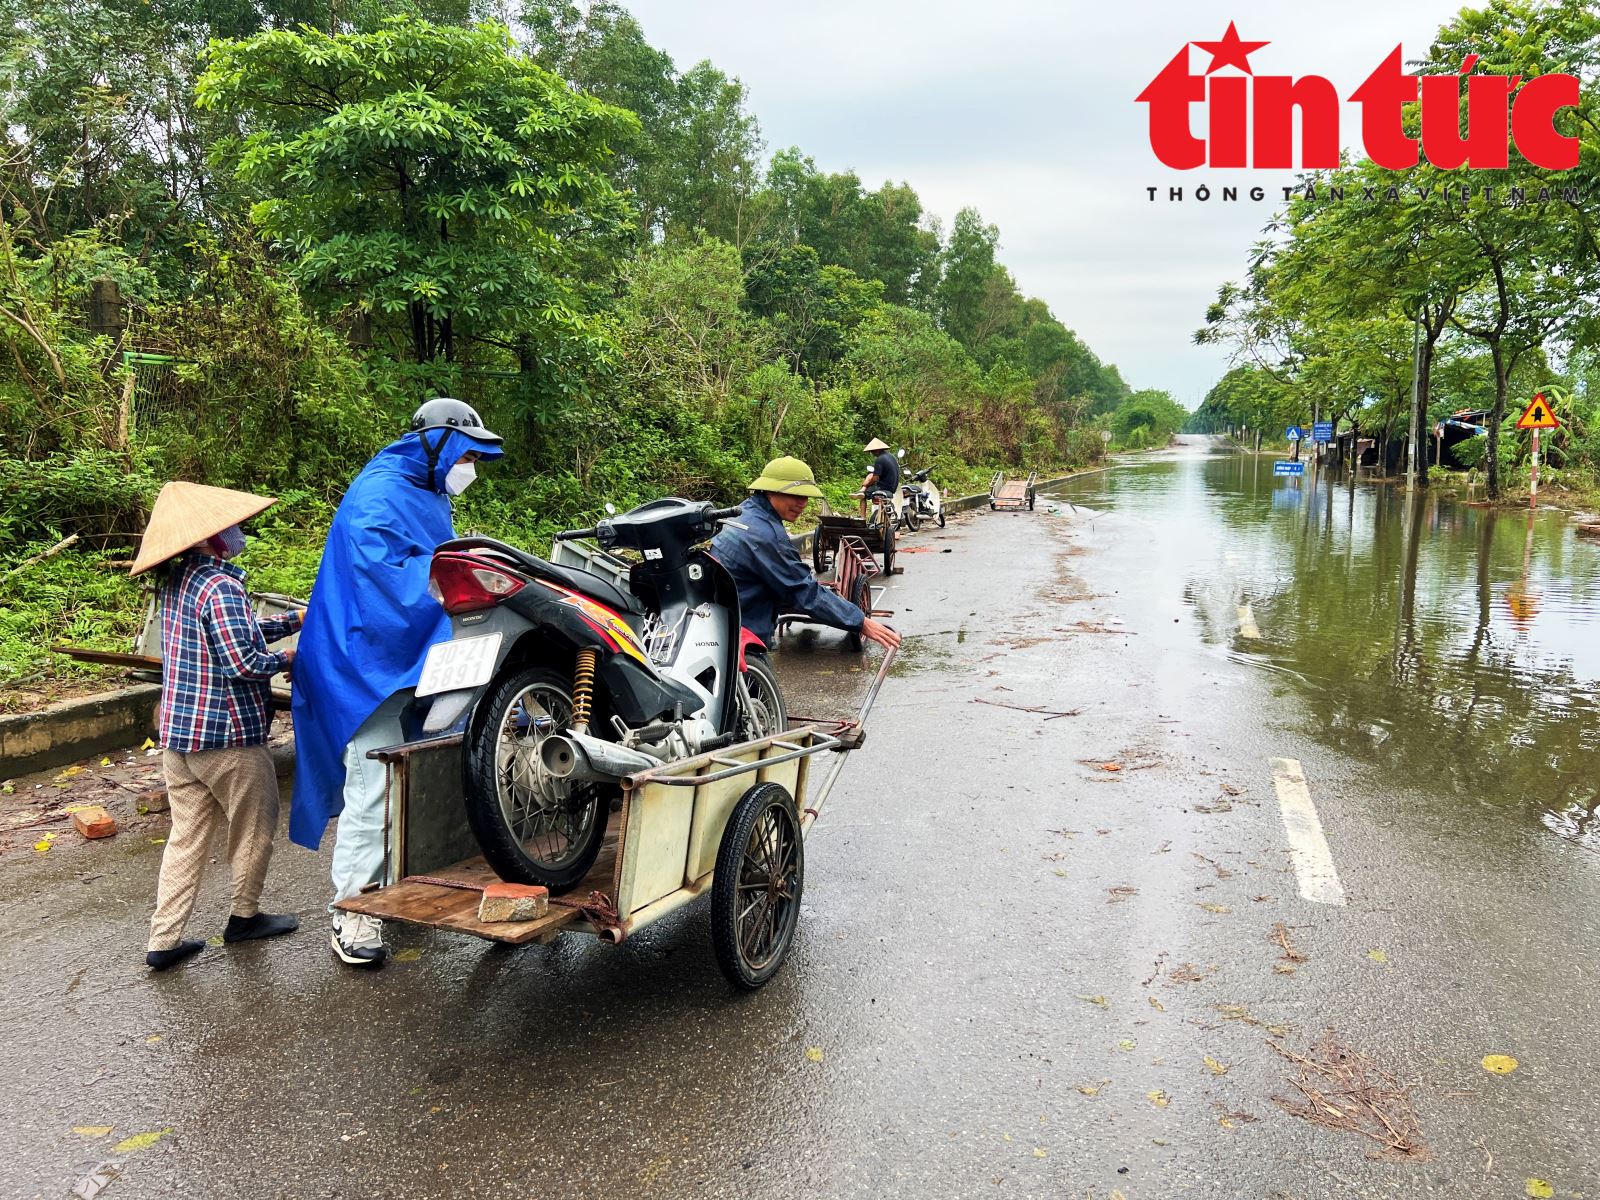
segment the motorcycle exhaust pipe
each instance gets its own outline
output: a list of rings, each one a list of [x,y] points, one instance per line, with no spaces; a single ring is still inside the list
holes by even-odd
[[[544,768],[553,778],[575,782],[615,782],[623,777],[661,766],[661,760],[644,753],[570,730],[564,734],[554,734],[544,739],[540,752]]]

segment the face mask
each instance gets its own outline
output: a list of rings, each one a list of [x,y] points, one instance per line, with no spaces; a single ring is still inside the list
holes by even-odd
[[[447,472],[444,483],[446,493],[452,496],[460,495],[474,480],[476,476],[475,464],[471,462],[458,462]]]
[[[236,557],[244,551],[246,544],[246,536],[239,525],[234,525],[218,533],[215,537],[222,549],[222,557],[226,559]]]

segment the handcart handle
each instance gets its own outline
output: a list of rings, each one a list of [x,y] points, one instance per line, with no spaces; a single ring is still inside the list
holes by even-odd
[[[844,766],[853,747],[841,746],[837,748],[836,759],[814,800],[806,809],[801,822],[802,836],[815,823]],[[891,647],[886,652],[883,660],[857,716],[856,729],[863,732],[880,690],[898,652],[898,647]]]

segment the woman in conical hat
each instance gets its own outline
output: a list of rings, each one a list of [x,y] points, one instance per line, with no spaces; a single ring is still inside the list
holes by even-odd
[[[272,653],[266,644],[298,632],[299,613],[259,622],[252,609],[243,570],[228,561],[245,549],[241,524],[276,502],[273,498],[182,481],[169,482],[158,496],[130,574],[174,562],[160,588],[163,676],[160,729],[172,824],[164,849],[145,962],[155,970],[166,970],[202,949],[204,942],[181,937],[194,906],[214,835],[226,825],[233,882],[232,911],[222,936],[226,944],[291,932],[299,925],[295,916],[261,913],[259,900],[271,856],[279,809],[276,775],[266,744],[270,723],[269,680],[290,667],[295,652]]]

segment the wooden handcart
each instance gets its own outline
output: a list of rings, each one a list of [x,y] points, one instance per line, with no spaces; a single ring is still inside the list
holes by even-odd
[[[812,563],[818,576],[822,576],[832,567],[842,540],[847,537],[857,539],[870,553],[881,557],[883,575],[893,574],[895,570],[895,518],[891,505],[886,502],[876,507],[871,520],[834,512],[823,502],[818,524],[814,532],[812,546]]]
[[[1019,511],[1025,508],[1031,511],[1035,506],[1035,487],[1037,480],[1037,471],[1029,473],[1026,478],[1008,478],[1001,472],[997,472],[991,481],[989,492],[991,510]]]
[[[790,730],[624,777],[620,810],[610,814],[605,843],[593,868],[573,891],[550,899],[549,913],[532,921],[487,923],[478,919],[480,892],[497,878],[476,850],[463,815],[460,791],[462,738],[458,735],[375,750],[369,754],[388,768],[385,880],[395,881],[339,903],[342,909],[511,944],[548,943],[563,932],[588,933],[614,945],[706,893],[711,894],[713,943],[720,968],[737,987],[755,990],[775,975],[788,949],[800,912],[804,875],[803,843],[844,766],[848,751],[860,747],[868,717],[893,659],[888,652],[854,720],[793,720]],[[822,752],[836,752],[818,788],[814,776]]]

